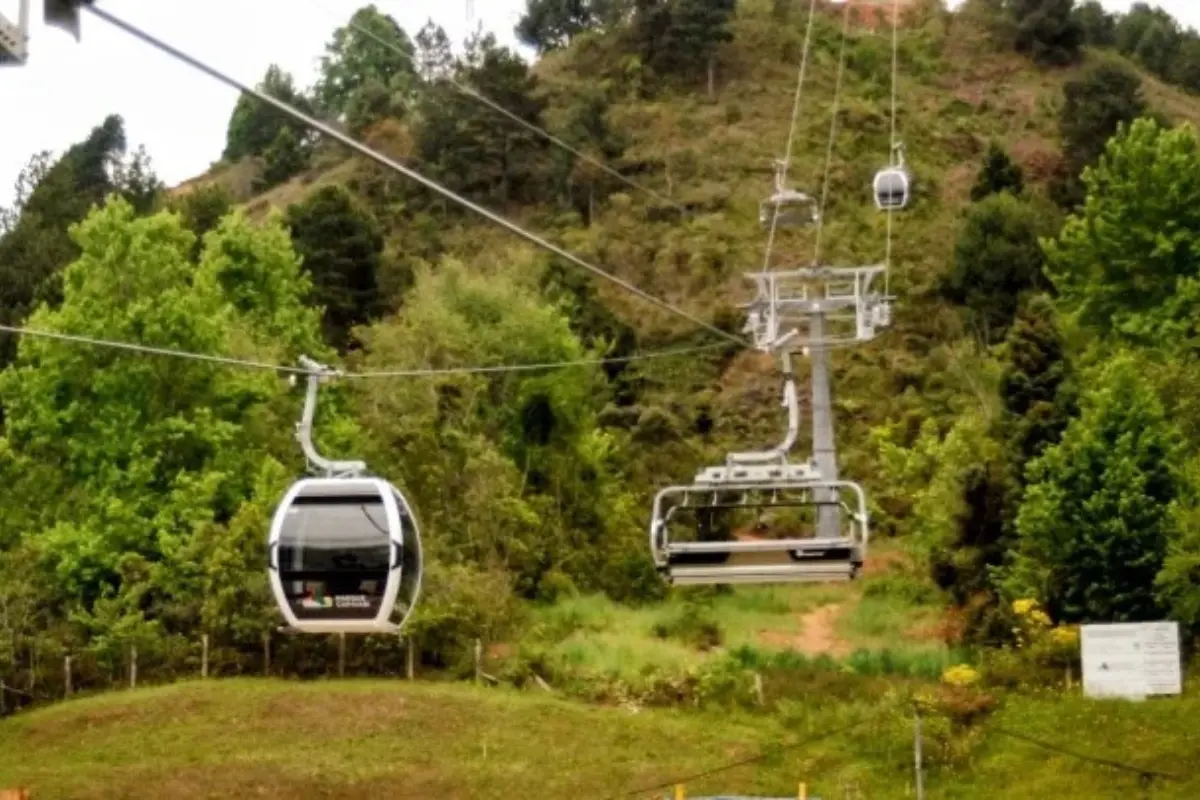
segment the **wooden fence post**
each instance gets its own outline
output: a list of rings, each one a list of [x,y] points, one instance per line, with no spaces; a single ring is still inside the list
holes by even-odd
[[[416,641],[411,635],[406,638],[406,679],[410,681],[414,679],[415,669],[415,659]]]
[[[69,654],[64,657],[64,679],[65,697],[70,698],[73,692],[72,669],[72,658]]]
[[[201,675],[202,679],[207,679],[209,670],[209,637],[207,633],[202,634],[202,648],[201,671]]]
[[[482,659],[482,646],[481,639],[476,638],[474,648],[474,681],[477,685],[481,679]]]
[[[346,641],[344,632],[339,632],[338,670],[339,678],[344,678],[345,670],[345,647]]]
[[[137,649],[136,644],[131,644],[130,649],[130,689],[136,689],[137,681]]]
[[[268,631],[263,633],[264,665],[264,676],[269,677],[271,666],[271,639],[270,632]]]

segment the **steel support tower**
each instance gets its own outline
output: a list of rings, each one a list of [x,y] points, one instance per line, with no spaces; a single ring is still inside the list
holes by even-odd
[[[763,351],[782,356],[787,365],[791,352],[800,351],[809,355],[811,365],[811,402],[813,462],[821,480],[839,481],[831,394],[830,355],[832,349],[869,341],[891,323],[891,298],[881,292],[878,283],[886,268],[882,265],[857,267],[838,267],[828,266],[749,273],[747,277],[756,283],[757,295],[746,307],[748,320],[745,330],[752,335],[756,346]],[[840,529],[840,508],[831,490],[822,490],[817,500],[817,537],[836,538]]]

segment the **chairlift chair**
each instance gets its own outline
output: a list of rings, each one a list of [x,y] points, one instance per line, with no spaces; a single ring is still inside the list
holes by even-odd
[[[404,494],[382,478],[366,475],[366,464],[358,461],[330,461],[318,455],[310,437],[319,379],[330,372],[306,358],[301,363],[310,370],[305,408],[296,433],[311,467],[324,472],[323,476],[300,479],[290,487],[274,513],[269,534],[268,576],[280,611],[291,629],[309,633],[375,633],[399,631],[417,604],[424,565],[418,525]]]
[[[786,164],[783,160],[776,160],[775,189],[770,197],[760,203],[759,214],[760,224],[768,227],[774,224],[778,226],[793,228],[817,223],[820,218],[818,203],[814,198],[803,192],[788,188],[783,183]]]
[[[824,481],[815,475],[805,480],[779,480],[718,486],[704,482],[702,473],[692,485],[668,487],[659,492],[654,501],[650,538],[656,567],[673,585],[754,584],[849,581],[857,577],[865,561],[869,534],[865,495],[859,485],[843,481]],[[698,514],[710,514],[721,510],[811,507],[815,509],[824,504],[815,498],[821,493],[853,493],[857,503],[850,505],[835,501],[841,508],[844,528],[837,537],[797,537],[732,541],[675,541],[669,533],[677,513],[686,509]]]
[[[800,420],[799,404],[789,356],[784,352],[784,405],[788,412],[788,428],[782,443],[770,450],[728,454],[725,465],[701,470],[691,484],[663,488],[654,499],[648,537],[655,565],[671,584],[707,584],[842,581],[856,577],[865,561],[869,532],[865,495],[861,487],[848,481],[824,480],[813,463],[789,464],[787,454],[797,439]],[[741,509],[811,508],[816,510],[836,504],[843,510],[839,532],[832,536],[741,541],[678,541],[671,536],[671,526],[685,509],[697,515],[697,533],[703,525],[702,516]],[[854,506],[843,505],[839,497],[845,491],[856,497]]]

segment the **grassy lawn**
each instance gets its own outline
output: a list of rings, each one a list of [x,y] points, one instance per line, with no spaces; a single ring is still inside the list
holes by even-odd
[[[556,663],[578,673],[630,676],[652,669],[682,670],[729,650],[748,647],[767,652],[793,650],[810,657],[822,656],[861,664],[881,658],[926,664],[923,674],[937,674],[952,655],[935,633],[940,607],[906,593],[904,579],[885,569],[851,584],[805,584],[756,587],[746,586],[719,593],[690,589],[678,590],[664,603],[638,607],[620,605],[602,596],[578,596],[535,611],[534,639],[544,645]],[[900,552],[888,542],[875,549],[882,561]],[[885,573],[889,577],[886,586],[878,582]]]
[[[185,684],[77,699],[0,721],[0,788],[23,786],[36,798],[200,798],[204,797],[445,798],[664,797],[664,790],[636,791],[766,752],[761,761],[687,782],[689,794],[725,792],[790,796],[802,779],[823,798],[850,796],[889,798],[911,796],[911,724],[899,704],[885,696],[831,705],[785,708],[775,715],[673,711],[630,711],[572,703],[542,694],[447,684],[365,681],[293,683],[271,680],[238,679]],[[926,720],[927,796],[933,798],[1149,797],[1200,797],[1200,737],[1194,725],[1200,703],[1194,696],[1139,704],[1033,696],[1009,698],[1004,709],[966,737],[951,735],[939,719]],[[1053,753],[1002,733],[1011,730],[1095,756],[1180,775],[1181,781],[1153,781],[1142,794],[1135,774]]]
[[[0,786],[29,786],[35,798],[92,797],[192,798],[246,796],[301,797],[508,798],[515,797],[601,797],[750,755],[789,734],[778,722],[767,719],[675,712],[638,713],[571,703],[544,696],[458,685],[369,681],[303,683],[244,679],[186,684],[78,699],[0,722]],[[796,764],[777,761],[732,776],[764,788],[792,786]]]

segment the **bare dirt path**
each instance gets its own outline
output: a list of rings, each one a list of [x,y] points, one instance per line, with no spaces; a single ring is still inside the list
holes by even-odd
[[[777,631],[763,631],[760,637],[764,644],[776,647],[788,647],[810,656],[825,654],[836,657],[847,656],[851,651],[850,644],[836,634],[836,622],[843,611],[842,603],[827,604],[800,616],[801,630],[797,633],[788,633]]]

